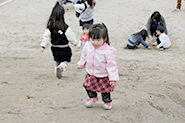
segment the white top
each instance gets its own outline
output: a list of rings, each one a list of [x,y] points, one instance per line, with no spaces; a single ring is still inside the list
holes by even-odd
[[[171,42],[168,36],[164,33],[163,33],[159,36],[159,40],[162,42],[158,45],[157,45],[156,49],[157,47],[158,49],[163,46],[163,48],[169,48],[171,46]]]
[[[76,36],[72,29],[69,27],[68,27],[65,33],[66,36],[68,40],[69,41],[74,45],[76,45],[78,43],[78,39],[77,41]],[[51,40],[51,33],[49,29],[46,29],[43,35],[43,39],[41,43],[41,47],[46,47],[47,45]]]
[[[95,10],[95,8],[94,10],[95,6],[91,7],[86,1],[85,3],[87,6],[86,10],[85,7],[84,3],[80,4],[74,4],[74,9],[75,7],[76,12],[80,13],[79,19],[84,22],[85,21],[89,21],[93,19],[93,14]],[[85,8],[85,12],[84,10]]]

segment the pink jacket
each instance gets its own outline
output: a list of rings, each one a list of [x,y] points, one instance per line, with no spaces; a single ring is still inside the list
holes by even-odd
[[[91,42],[87,42],[84,47],[82,53],[80,61],[78,62],[78,66],[82,68],[86,67],[86,71],[91,75],[93,75],[99,78],[102,78],[108,76],[110,81],[115,81],[119,80],[118,70],[117,67],[115,57],[115,48],[114,48],[110,46],[106,43],[104,43],[104,45],[97,49],[95,49]]]

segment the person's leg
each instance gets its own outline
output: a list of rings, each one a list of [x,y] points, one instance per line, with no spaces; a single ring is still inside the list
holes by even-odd
[[[157,40],[157,44],[160,44],[161,42],[157,36],[156,42]]]
[[[107,110],[110,110],[112,107],[112,103],[110,102],[112,102],[111,98],[111,94],[109,93],[102,93],[102,99],[104,103],[103,108]]]
[[[176,8],[180,10],[181,8],[181,0],[177,0],[177,7]]]
[[[152,22],[150,27],[151,35],[154,36],[152,35],[156,36],[156,32],[157,26],[154,22]]]
[[[60,62],[56,62],[57,67],[56,68],[56,75],[58,79],[61,79],[62,75],[62,72],[65,71],[66,71],[67,65],[70,63],[66,61],[63,62],[59,63]]]
[[[80,20],[79,22],[81,27],[82,26],[85,24],[89,24],[92,25],[94,22],[93,18],[92,20],[88,21],[84,21],[84,22]]]
[[[136,49],[136,46],[134,46],[136,45],[132,46],[128,44],[127,43],[127,48],[130,49]]]
[[[61,63],[56,61],[55,60],[56,66],[56,67]]]
[[[102,93],[101,96],[102,94],[102,99],[104,103],[108,103],[112,102],[111,98],[111,94],[109,93]]]
[[[85,106],[89,108],[92,107],[93,103],[94,103],[98,100],[97,95],[97,93],[92,91],[88,90],[86,86],[83,87],[85,88],[87,93],[89,97],[86,101],[85,105],[87,105]]]
[[[96,98],[97,97],[97,93],[92,91],[88,90],[86,86],[83,87],[85,88],[87,93],[90,99],[91,98]]]

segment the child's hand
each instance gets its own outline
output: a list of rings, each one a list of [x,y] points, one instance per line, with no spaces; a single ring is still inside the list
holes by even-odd
[[[149,35],[149,39],[152,40],[153,39],[151,35]]]
[[[41,47],[41,53],[45,52],[44,51],[44,48]]]
[[[160,48],[156,46],[156,49],[160,49]]]
[[[151,49],[151,47],[149,45],[147,49]]]
[[[110,83],[114,88],[116,85],[116,81],[110,81]]]
[[[78,66],[77,69],[82,69],[84,67]]]

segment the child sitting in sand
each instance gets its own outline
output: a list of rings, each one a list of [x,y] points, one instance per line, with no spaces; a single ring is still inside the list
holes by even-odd
[[[171,45],[170,39],[169,38],[167,34],[166,36],[165,30],[163,26],[158,26],[156,32],[159,37],[155,43],[153,43],[153,45],[157,45],[156,48],[162,50],[169,48]]]
[[[80,40],[78,46],[78,47],[82,47],[82,49],[87,41],[88,41],[89,37],[89,30],[90,24],[84,24],[82,28],[83,32],[83,33],[80,38]]]
[[[126,48],[130,49],[134,49],[138,48],[138,46],[140,43],[145,47],[148,49],[150,49],[150,48],[146,42],[145,41],[147,36],[148,38],[147,31],[148,30],[143,29],[139,32],[134,34],[132,34],[129,38],[127,43],[127,47]]]

